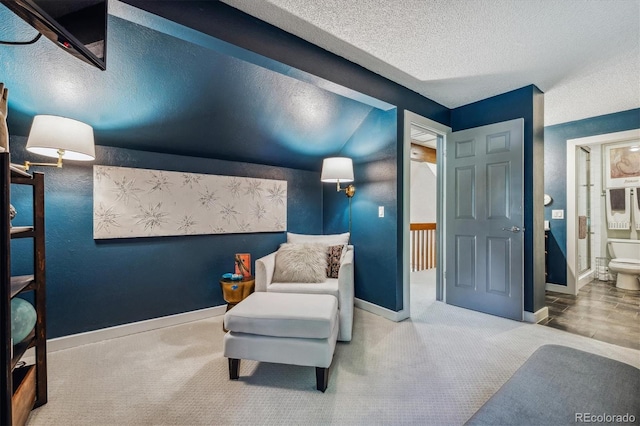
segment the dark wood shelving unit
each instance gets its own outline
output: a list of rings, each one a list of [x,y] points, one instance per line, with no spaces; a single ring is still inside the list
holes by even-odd
[[[11,361],[11,365],[14,370],[17,364],[22,358],[26,352],[29,348],[34,347],[35,343],[35,331],[32,331],[24,340],[18,343],[13,346],[13,356]]]
[[[33,227],[29,226],[23,226],[19,227],[14,227],[10,229],[11,238],[22,238],[33,237],[34,235],[34,231]]]
[[[0,153],[0,299],[0,345],[0,364],[2,368],[2,378],[0,388],[0,425],[24,425],[32,409],[47,403],[46,318],[45,236],[44,227],[44,175],[40,173],[29,174],[11,165],[9,153]],[[11,338],[11,299],[25,292],[32,292],[34,304],[37,316],[35,328],[23,341],[13,344]],[[32,186],[33,199],[33,226],[11,227],[9,211],[11,184]],[[11,276],[11,240],[19,238],[33,238],[33,275]],[[21,362],[26,352],[31,348],[35,348],[35,363],[30,365]]]
[[[18,294],[25,291],[32,290],[35,288],[35,279],[34,275],[26,275],[22,276],[16,276],[10,278],[11,286],[11,299]]]

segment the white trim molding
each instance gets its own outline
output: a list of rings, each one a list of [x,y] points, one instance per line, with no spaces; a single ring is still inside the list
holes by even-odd
[[[573,294],[571,290],[571,289],[568,288],[568,286],[550,283],[546,283],[545,289],[548,291],[551,291],[566,294]]]
[[[534,313],[532,312],[524,311],[523,314],[523,318],[525,322],[532,323],[537,323],[546,318],[549,316],[549,312],[548,307],[545,306]]]
[[[390,320],[395,322],[399,322],[408,318],[406,309],[399,311],[393,311],[391,310],[361,299],[355,298],[354,303],[355,307],[359,308],[363,310]]]
[[[224,315],[225,315],[227,304],[209,308],[167,316],[126,324],[50,339],[47,342],[47,352],[54,352],[84,345],[103,341],[167,327],[179,325],[191,322]],[[396,312],[363,300],[355,298],[355,307],[356,307],[395,322],[399,322],[407,318],[402,311]]]
[[[47,352],[54,352],[88,344],[153,330],[200,320],[217,316],[225,315],[227,304],[209,308],[156,318],[132,323],[115,326],[92,331],[51,339],[47,341]]]

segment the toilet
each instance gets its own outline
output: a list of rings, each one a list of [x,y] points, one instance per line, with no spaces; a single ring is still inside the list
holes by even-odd
[[[638,279],[640,276],[640,240],[618,239],[608,239],[608,248],[612,259],[609,263],[609,272],[617,274],[616,287],[628,290],[640,290],[640,283]]]

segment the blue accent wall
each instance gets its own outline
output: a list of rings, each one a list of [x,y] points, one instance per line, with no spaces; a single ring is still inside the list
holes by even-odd
[[[224,47],[210,58],[206,49],[154,32],[112,16],[113,28],[124,30],[110,35],[110,68],[105,72],[82,69],[85,65],[61,51],[54,63],[33,62],[30,55],[0,64],[0,71],[13,79],[9,121],[13,161],[24,160],[25,124],[33,114],[65,112],[83,97],[75,98],[69,88],[80,87],[79,95],[90,94],[88,103],[79,110],[96,116],[97,164],[279,179],[289,181],[288,231],[300,233],[333,233],[348,230],[348,200],[319,179],[322,158],[338,154],[353,157],[357,191],[352,201],[352,242],[356,247],[356,297],[394,311],[402,310],[402,194],[404,110],[408,110],[458,130],[521,117],[525,117],[525,189],[528,194],[538,190],[533,183],[542,169],[542,93],[533,85],[452,110],[360,66],[220,2],[124,0],[134,6],[216,38],[207,42]],[[92,166],[68,162],[63,170],[45,169],[47,185],[47,251],[49,338],[223,304],[216,278],[233,267],[232,256],[234,252],[251,252],[253,260],[276,249],[285,238],[284,234],[240,234],[119,240],[95,242],[92,238]],[[544,289],[530,271],[537,268],[532,254],[537,243],[525,234],[525,310],[536,311],[544,301]],[[41,91],[22,80],[42,70],[72,79],[61,97],[52,92],[48,79]],[[129,46],[124,31],[161,41],[167,50]],[[364,95],[341,99],[337,90],[328,96],[317,89],[328,82]],[[15,224],[28,223],[26,197],[18,188],[14,193],[20,214]],[[99,85],[109,72],[122,72],[116,59],[135,64],[105,88]],[[527,196],[525,227],[535,227],[537,219]],[[19,255],[14,258],[16,273],[28,272],[31,268]],[[133,78],[141,80],[129,90],[121,89],[117,83]],[[227,51],[234,54],[227,67],[215,68]],[[155,108],[146,115],[152,121],[136,118],[142,107]],[[322,113],[331,118],[324,127],[312,119]],[[27,241],[18,241],[16,254],[29,252]],[[108,119],[123,115],[132,121],[115,124]],[[207,84],[196,84],[190,77],[212,77]],[[176,74],[183,83],[175,85],[165,81]],[[377,207],[385,206],[385,218],[377,218]],[[2,53],[24,51],[4,47]],[[112,109],[98,113],[103,103]],[[37,102],[45,98],[51,101],[45,106]],[[358,103],[367,98],[382,102]],[[130,99],[141,90],[140,99]],[[278,76],[268,74],[277,68]]]
[[[402,293],[397,286],[388,283],[401,283],[398,274],[402,267],[394,242],[398,240],[397,226],[398,216],[396,189],[398,176],[396,164],[397,110],[382,111],[374,109],[360,127],[347,142],[338,155],[355,158],[354,167],[356,194],[351,200],[352,242],[356,245],[354,269],[355,281],[355,297],[395,311],[402,309]],[[324,212],[324,233],[339,233],[349,230],[349,200],[343,192],[337,193],[334,184],[326,184],[323,192]],[[385,218],[378,218],[378,206],[385,206]]]
[[[545,220],[549,220],[551,227],[549,234],[547,282],[562,285],[567,285],[566,264],[567,233],[565,220],[551,220],[551,209],[562,209],[566,212],[567,204],[566,183],[566,148],[567,140],[640,128],[640,108],[626,111],[550,126],[544,128],[545,146],[544,164],[545,192],[552,197],[553,202],[544,209]]]
[[[255,18],[238,11],[220,2],[189,2],[190,7],[199,7],[199,14],[184,14],[184,6],[174,2],[157,2],[126,0],[129,4],[203,32],[222,40],[385,102],[396,107],[395,127],[387,129],[396,133],[386,144],[384,138],[371,138],[369,152],[378,147],[381,153],[369,154],[365,143],[346,143],[344,147],[330,155],[342,154],[353,156],[358,191],[352,202],[353,227],[355,251],[356,296],[366,301],[397,311],[403,308],[402,253],[402,223],[397,219],[403,217],[402,197],[397,195],[403,193],[402,171],[403,165],[402,153],[404,114],[405,109],[446,125],[450,124],[450,110],[443,106],[364,68]],[[330,197],[324,188],[324,232],[330,232],[341,227],[332,225],[336,219],[328,217],[337,212],[342,219],[345,205],[331,206],[335,199]],[[385,205],[386,215],[383,221],[377,221],[377,205]],[[362,126],[353,134],[364,135],[368,126]],[[369,271],[380,272],[379,276]],[[369,115],[365,121],[373,119]]]
[[[233,254],[240,252],[249,252],[254,260],[275,250],[285,239],[285,233],[256,233],[103,240],[93,241],[93,164],[285,180],[288,184],[288,231],[299,233],[322,233],[322,191],[319,172],[306,171],[242,163],[96,146],[97,159],[94,163],[66,162],[63,169],[37,168],[45,173],[47,306],[48,339],[77,333],[225,304],[218,281],[221,274],[234,271]],[[32,247],[30,240],[15,240],[12,255],[13,275],[32,273],[31,253]],[[12,185],[12,202],[19,212],[13,224],[17,226],[31,224],[31,196],[23,187]],[[12,162],[24,161],[26,138],[13,136],[11,140]]]
[[[241,72],[216,73],[214,60],[196,75],[211,73],[211,78],[236,77],[239,85],[255,84],[260,93],[249,90],[236,100],[227,90],[234,82],[216,81],[210,83],[228,98],[208,110],[175,99],[171,111],[151,123],[143,121],[102,129],[100,116],[94,124],[97,135],[104,130],[105,144],[97,137],[97,160],[90,165],[68,162],[62,170],[45,169],[47,185],[47,250],[49,338],[223,304],[217,277],[233,268],[232,255],[236,252],[251,252],[253,260],[278,248],[285,234],[247,234],[117,240],[96,242],[92,239],[92,164],[283,179],[289,181],[289,231],[303,233],[343,232],[346,201],[319,180],[322,158],[332,155],[348,155],[354,158],[357,192],[352,204],[354,244],[356,248],[356,296],[394,311],[402,309],[402,196],[402,167],[403,115],[405,109],[449,126],[451,110],[362,67],[219,2],[170,2],[126,1],[130,4],[290,67],[293,76],[303,72],[386,103],[388,107],[364,107],[333,97],[329,107],[321,102],[301,105],[312,113],[322,111],[322,106],[340,111],[336,127],[328,120],[324,134],[300,121],[279,121],[278,114],[261,114],[258,104],[293,116],[301,110],[292,103],[301,93],[316,97],[316,92],[298,84],[293,90],[282,86],[286,78],[258,78],[265,70],[236,63]],[[176,70],[190,91],[194,87],[183,67],[189,58],[182,54],[165,63],[171,51],[158,52],[163,57],[144,62],[157,52],[137,53],[123,45],[118,55],[131,55],[146,68],[135,76],[143,81],[139,88],[158,88],[142,97],[161,109],[166,89],[179,94],[181,90],[166,83],[156,68]],[[13,162],[24,160],[25,126],[13,125],[36,113],[56,113],[55,107],[68,108],[74,97],[58,98],[46,108],[14,93],[9,102],[20,106],[9,113]],[[74,59],[62,54],[58,63],[29,65],[35,67],[50,66],[79,78],[85,74],[65,61]],[[29,248],[19,244],[14,261],[15,273],[27,273],[31,266],[20,260]],[[148,135],[160,126],[168,126],[166,138],[154,145]],[[27,197],[15,190],[17,208],[25,215]],[[103,75],[92,69],[87,91],[98,85]],[[118,72],[116,54],[110,54],[110,72]],[[131,24],[112,17],[116,27],[131,28]],[[385,206],[385,218],[377,219],[377,206]],[[203,52],[194,46],[189,51],[195,59]],[[115,102],[118,108],[130,108],[126,100]],[[24,86],[17,72],[13,86]],[[294,136],[286,133],[292,128],[302,130]],[[107,91],[109,99],[119,99],[118,94]],[[182,44],[168,38],[165,46]],[[313,137],[313,143],[303,140],[306,133]],[[353,132],[345,142],[340,134]],[[226,117],[212,124],[212,117]],[[157,36],[140,29],[151,38]]]
[[[540,245],[544,243],[540,219],[535,217],[534,198],[535,191],[542,192],[542,164],[544,143],[541,138],[543,127],[542,105],[543,99],[542,92],[536,87],[531,85],[510,92],[457,108],[453,109],[451,113],[451,126],[453,131],[457,131],[480,126],[518,118],[524,118],[524,207],[525,211],[524,224],[526,231],[524,241],[524,309],[533,313],[544,306],[544,276],[536,272],[536,250],[543,250]],[[535,187],[539,180],[539,189]]]

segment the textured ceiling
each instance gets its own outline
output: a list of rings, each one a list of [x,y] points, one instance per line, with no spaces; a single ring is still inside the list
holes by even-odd
[[[640,107],[640,0],[395,0],[325,0],[321,1],[295,0],[222,0],[228,4],[367,68],[450,108],[463,105],[531,84],[538,86],[545,94],[545,125],[556,124]]]
[[[29,46],[0,46],[0,79],[9,89],[9,129],[12,134],[27,135],[34,114],[62,115],[84,121],[94,127],[98,144],[144,150],[319,170],[323,157],[340,153],[360,158],[379,154],[366,131],[377,132],[383,125],[392,106],[116,0],[110,0],[107,69],[103,72],[69,55],[45,38]],[[534,83],[545,92],[546,125],[640,107],[640,0],[600,1],[448,1],[351,1],[324,0],[320,2],[277,0],[270,2],[226,0],[244,10],[368,68],[451,108]],[[36,31],[0,4],[0,40],[29,40]],[[200,10],[185,1],[184,14],[194,14]]]

